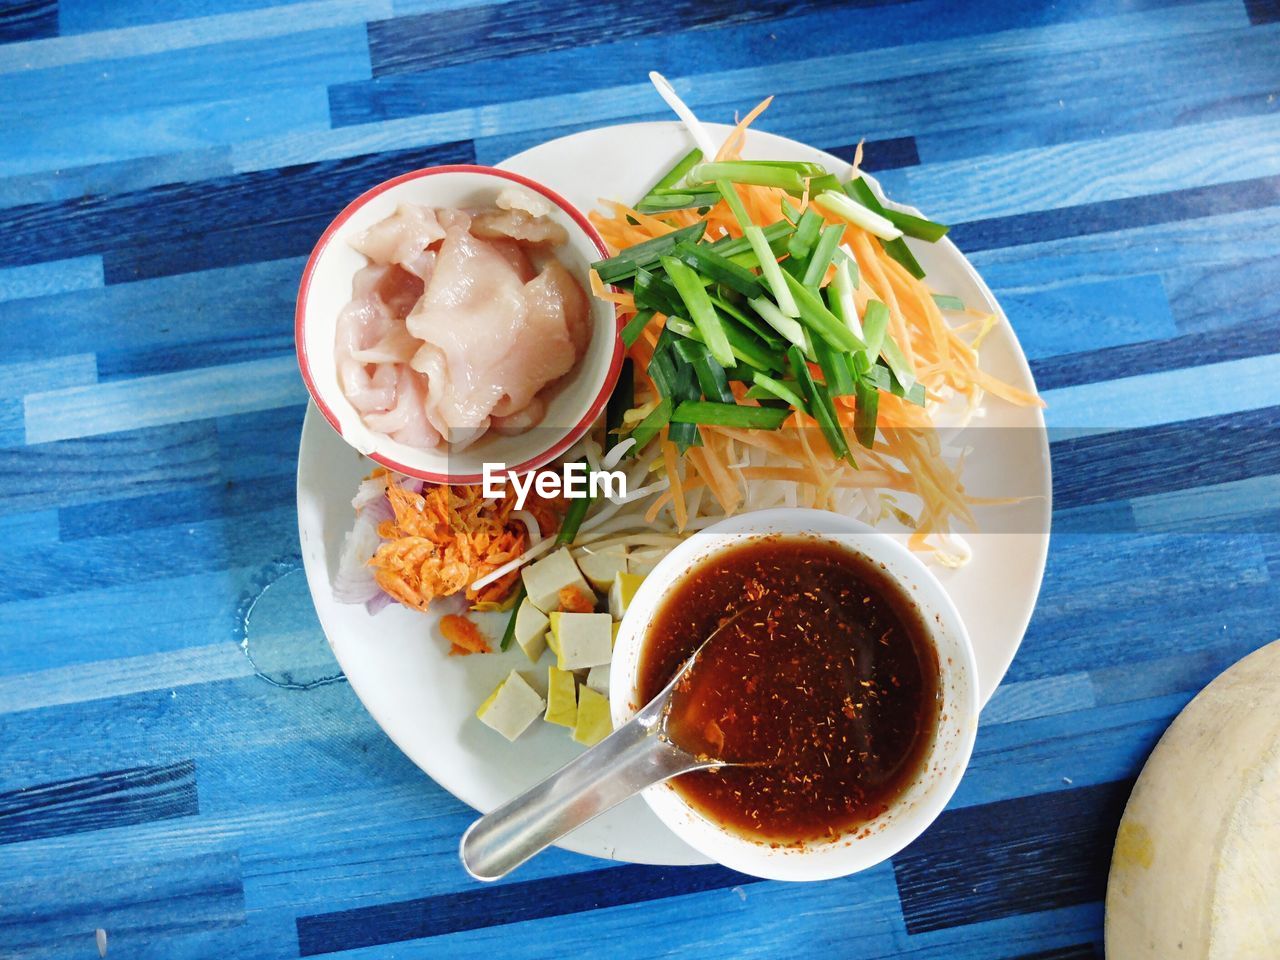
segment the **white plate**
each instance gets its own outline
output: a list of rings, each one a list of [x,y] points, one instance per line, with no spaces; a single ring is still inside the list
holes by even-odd
[[[302,557],[318,616],[337,658],[362,702],[391,739],[436,782],[475,809],[487,811],[527,788],[571,759],[579,751],[562,729],[541,723],[511,745],[475,720],[474,709],[510,669],[531,666],[517,648],[491,656],[449,657],[431,619],[396,606],[371,619],[361,607],[336,604],[329,585],[342,541],[353,520],[349,500],[371,465],[345,444],[311,408],[303,426],[298,466],[298,513]],[[965,442],[975,447],[963,477],[969,492],[990,496],[1033,496],[1017,506],[985,508],[978,519],[989,532],[967,536],[975,556],[965,568],[938,572],[966,624],[975,649],[981,702],[985,703],[1003,675],[1022,638],[1039,590],[1047,551],[1051,487],[1047,441],[1041,412],[990,400],[982,429],[966,431]],[[586,212],[601,197],[633,201],[689,147],[685,132],[675,123],[645,123],[597,129],[555,140],[523,152],[500,165],[547,185]],[[686,864],[706,862],[662,825],[638,796],[571,834],[560,845],[575,852],[639,863]],[[961,297],[969,306],[999,313],[1002,321],[983,345],[982,366],[992,374],[1030,390],[1032,379],[1017,339],[983,281],[947,239],[936,245],[912,244],[935,290]],[[755,131],[748,134],[747,157],[820,161],[837,174],[847,174],[848,164],[795,141]],[[713,137],[726,135],[728,127],[708,125]]]

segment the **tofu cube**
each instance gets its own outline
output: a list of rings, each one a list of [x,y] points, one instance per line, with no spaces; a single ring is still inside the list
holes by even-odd
[[[573,729],[577,721],[576,681],[573,675],[550,665],[548,669],[548,695],[544,719],[548,722]]]
[[[580,570],[596,591],[603,593],[608,592],[618,573],[627,571],[627,550],[625,546],[616,546],[597,551],[590,547],[577,548],[572,552]]]
[[[549,623],[547,616],[535,607],[526,597],[522,601],[516,615],[514,635],[516,642],[531,661],[536,663],[546,648],[546,640]]]
[[[576,742],[589,746],[594,745],[608,736],[613,731],[608,697],[588,687],[583,687],[580,692],[577,720],[573,733],[573,738]]]
[[[603,664],[591,668],[586,679],[586,686],[592,690],[602,694],[608,696],[610,685],[610,664]]]
[[[621,621],[627,610],[644,580],[640,573],[630,573],[619,571],[613,577],[613,581],[609,588],[609,616]]]
[[[608,607],[610,615],[616,620],[622,620],[637,590],[644,579],[643,575],[621,571],[616,574],[608,592]]]
[[[517,672],[512,670],[478,709],[476,715],[482,722],[511,741],[515,741],[543,711],[544,701],[537,691]]]
[[[589,598],[594,596],[590,586],[582,575],[568,548],[566,547],[555,551],[548,556],[522,569],[522,576],[529,600],[533,606],[545,614],[550,613],[558,608],[562,589],[573,587]]]
[[[562,670],[569,671],[589,668],[610,662],[612,656],[613,636],[613,619],[606,613],[553,613],[550,618],[551,644],[557,655],[557,666]]]

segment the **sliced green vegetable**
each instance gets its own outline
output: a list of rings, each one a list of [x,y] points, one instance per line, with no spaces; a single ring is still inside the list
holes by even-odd
[[[871,383],[865,380],[859,380],[856,385],[855,394],[855,419],[854,426],[855,436],[859,444],[868,449],[873,448],[878,416],[878,404],[879,390]]]
[[[692,339],[682,338],[676,343],[674,348],[681,357],[692,366],[702,393],[707,399],[725,403],[735,403],[734,396],[729,386],[725,368],[716,361],[705,344]]]
[[[963,301],[959,298],[951,295],[937,294],[933,294],[932,297],[937,306],[943,310],[959,312],[963,312],[967,309]]]
[[[829,310],[818,295],[788,273],[783,276],[798,306],[800,320],[818,336],[825,340],[832,346],[844,351],[854,351],[863,349],[864,345],[860,339],[854,335],[847,325]]]
[[[843,224],[831,224],[822,229],[818,240],[809,256],[806,268],[801,279],[803,285],[815,291],[819,288],[846,229]]]
[[[654,185],[650,190],[649,194],[676,186],[694,166],[702,160],[703,155],[700,149],[694,148],[677,161]]]
[[[688,174],[688,183],[702,184],[721,181],[779,188],[797,197],[804,194],[804,181],[799,171],[770,163],[759,163],[731,161],[727,162],[704,162],[693,167]]]
[[[809,207],[801,216],[797,223],[795,232],[789,239],[787,245],[787,251],[795,259],[806,257],[818,238],[823,221],[822,215]]]
[[[810,196],[815,196],[819,193],[832,189],[839,190],[841,186],[839,179],[834,175],[829,173],[825,173],[809,180],[808,185]]]
[[[570,499],[563,522],[556,536],[554,546],[561,546],[572,544],[585,517],[592,500],[591,495]]]
[[[890,318],[889,310],[885,304],[877,300],[873,300],[868,302],[862,321],[863,337],[866,345],[864,349],[870,363],[874,364],[880,354]]]
[[[710,249],[724,257],[734,259],[747,256],[749,262],[738,261],[742,266],[755,267],[759,265],[749,242],[745,236],[736,238],[724,237],[710,244]],[[792,225],[783,219],[761,229],[775,257],[785,252],[787,239],[793,231]]]
[[[925,272],[902,237],[882,242],[883,248],[891,257],[900,263],[917,279],[924,279]],[[886,209],[878,200],[861,177],[844,185],[844,192],[856,201],[882,217],[887,213]]]
[[[500,641],[500,650],[505,651],[509,648],[514,638],[515,634],[517,616],[521,605],[527,594],[527,589],[521,577],[518,584],[515,601],[510,610],[509,616]]]
[[[720,311],[743,325],[766,343],[772,346],[778,346],[781,342],[774,331],[733,304],[722,298],[712,295],[711,299],[714,306]]]
[[[668,253],[683,239],[694,243],[702,237],[706,227],[705,220],[621,250],[616,256],[593,263],[592,267],[603,283],[614,283],[634,276],[638,267],[647,267],[657,263],[661,256]]]
[[[687,309],[689,318],[703,335],[703,340],[713,356],[722,365],[733,365],[734,356],[719,316],[697,274],[690,266],[673,256],[663,256],[660,261]]]
[[[742,405],[704,401],[686,401],[677,408],[672,417],[673,423],[701,424],[752,429],[778,429],[790,415],[790,410],[768,407]]]
[[[898,239],[902,234],[901,230],[883,215],[863,204],[855,201],[843,192],[836,190],[829,190],[817,195],[814,199],[814,203],[826,210],[849,221],[886,241]]]
[[[744,233],[757,257],[764,278],[777,303],[778,309],[787,317],[798,317],[800,312],[795,299],[786,282],[787,278],[774,256],[760,228],[753,226],[746,226]]]
[[[667,277],[640,266],[636,272],[632,291],[637,307],[643,310],[650,310],[670,316],[681,311],[679,294]]]
[[[857,313],[854,293],[855,285],[852,279],[848,258],[838,257],[836,261],[836,271],[832,283],[827,290],[828,303],[831,310],[856,336],[865,341],[864,329]]]
[[[833,348],[823,341],[818,340],[813,344],[816,358],[832,396],[845,396],[854,393],[854,375],[850,355]]]
[[[636,342],[655,314],[652,309],[638,311],[627,323],[621,331],[620,336],[625,346],[629,348]]]
[[[886,335],[881,348],[881,355],[891,371],[902,386],[905,391],[910,391],[916,382],[916,375],[911,365],[891,336]]]
[[[753,369],[768,371],[780,369],[780,365],[777,359],[777,353],[753,334],[732,322],[725,322],[725,329],[736,358]],[[666,328],[679,335],[700,341],[701,334],[693,324],[678,317],[668,319]]]
[[[850,454],[847,439],[837,418],[829,394],[814,381],[812,374],[799,349],[794,345],[788,349],[788,360],[806,400],[805,408],[818,424],[823,433],[834,456],[838,459],[850,459]]]
[[[762,292],[759,280],[750,270],[717,253],[706,244],[679,243],[675,248],[672,255],[696,271],[704,278],[733,290],[747,297],[756,296]]]
[[[781,209],[784,217],[793,224],[796,223],[800,216],[800,211],[793,205],[789,201],[785,196],[781,201]]]
[[[864,378],[875,385],[880,390],[901,397],[910,403],[923,407],[928,399],[924,386],[917,381],[910,389],[905,389],[887,366],[880,364],[872,367],[863,374]]]
[[[756,373],[753,378],[753,388],[747,392],[749,398],[756,389],[766,392],[779,400],[787,402],[790,406],[797,410],[805,410],[805,402],[799,393],[792,388],[791,382],[782,381],[761,373]]]
[[[633,430],[631,435],[636,441],[631,453],[638,453],[643,449],[668,425],[673,406],[671,399],[663,397],[659,403]]]
[[[747,213],[741,198],[736,189],[730,181],[721,179],[715,182],[717,189],[729,207],[739,225],[744,231],[744,236],[747,228],[753,225],[753,222]]]
[[[666,194],[653,194],[638,202],[635,208],[637,212],[650,214],[667,212],[684,209],[701,209],[715,205],[721,199],[719,193],[712,191],[701,191],[699,192],[682,192]]]
[[[760,318],[787,341],[807,350],[809,341],[805,334],[804,328],[798,320],[787,316],[771,301],[764,297],[750,299],[749,304]]]
[[[860,177],[845,184],[845,191],[849,196],[889,221],[905,235],[930,242],[938,242],[949,230],[948,226],[920,217],[885,207],[875,195],[869,184]]]

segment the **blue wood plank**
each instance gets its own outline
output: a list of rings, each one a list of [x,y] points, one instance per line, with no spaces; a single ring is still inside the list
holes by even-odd
[[[74,34],[198,17],[215,13],[241,13],[277,5],[284,5],[288,0],[220,0],[216,4],[204,0],[174,0],[159,6],[141,0],[118,0],[109,4],[98,3],[93,0],[60,0],[59,16],[62,33]]]
[[[14,398],[0,398],[0,448],[20,445],[23,441],[23,413],[21,400]]]
[[[1111,842],[1132,785],[1129,781],[1064,791],[1033,798],[1021,798],[944,814],[926,835],[893,861],[908,931],[915,933],[981,920],[1096,901],[1104,894]],[[971,837],[981,835],[987,840],[981,845],[972,844]]]
[[[298,21],[299,32],[288,35],[208,43],[196,52],[180,49],[112,60],[87,62],[9,74],[3,82],[10,99],[0,106],[0,121],[17,124],[35,114],[44,122],[110,114],[138,114],[151,109],[195,103],[234,100],[245,101],[284,90],[313,88],[369,76],[368,50],[363,28],[357,24],[307,31],[305,22]]]
[[[159,185],[214,178],[232,173],[229,148],[223,146],[159,156],[149,156],[109,163],[66,166],[53,170],[0,178],[0,208],[81,198],[93,195],[132,192]]]
[[[59,0],[17,0],[17,2],[7,2],[0,9],[0,43],[10,43],[33,40],[58,35]]]
[[[22,267],[0,268],[0,301],[21,299],[78,290],[92,289],[103,285],[103,271],[101,257],[89,255],[66,260],[52,261]]]
[[[321,88],[298,88],[226,100],[142,109],[122,119],[107,114],[52,116],[10,124],[14,139],[0,142],[0,176],[17,176],[83,164],[103,164],[160,154],[206,149],[283,131],[321,130],[328,127],[327,99]]]
[[[173,184],[127,194],[13,208],[0,212],[0,263],[26,263],[96,252],[122,250],[136,258],[169,256],[161,273],[177,273],[218,266],[305,255],[318,235],[315,225],[332,218],[350,198],[382,180],[420,166],[471,160],[471,144],[458,143],[314,164],[308,166],[242,174],[190,184]],[[258,249],[243,249],[229,262],[208,263],[199,250],[208,234],[236,235],[243,241],[256,224],[265,232],[282,230],[291,247],[289,255],[274,249],[260,257]],[[107,282],[120,279],[112,274],[118,263],[107,256]],[[220,258],[226,260],[229,250],[219,247]],[[143,270],[139,271],[156,276],[157,269]]]
[[[294,258],[229,268],[195,272],[142,282],[121,284],[70,295],[49,296],[19,304],[0,302],[0,323],[6,327],[6,359],[39,370],[42,364],[67,363],[46,359],[50,343],[74,343],[100,357],[102,379],[197,366],[200,360],[223,351],[229,355],[245,345],[280,353],[279,337],[291,334],[293,305],[303,260]],[[47,389],[93,382],[92,376],[63,381],[55,377],[43,386]],[[181,362],[190,350],[192,363]],[[23,388],[22,393],[31,392],[40,385]],[[180,323],[175,305],[181,305]]]
[[[114,496],[125,498],[148,494],[162,495],[194,483],[209,483],[219,476],[218,440],[214,424],[206,421],[161,429],[148,429],[36,446],[0,448],[0,476],[4,480],[6,496],[0,503],[0,514],[10,514],[75,503],[101,500]]]
[[[139,429],[297,404],[307,398],[293,355],[226,365],[29,394],[25,398],[26,443],[36,444]]]
[[[188,760],[162,766],[141,767],[93,774],[71,780],[38,784],[17,790],[0,793],[0,844],[24,842],[71,834],[199,814],[196,790],[195,764]]]
[[[997,291],[1001,305],[1017,332],[1024,352],[1032,360],[1082,352],[1082,345],[1105,352],[1105,348],[1161,339],[1175,335],[1177,330],[1159,275],[1141,276],[1096,282],[1067,284],[1050,289],[1026,293]],[[1111,367],[1110,379],[1119,371],[1128,374],[1133,369],[1123,363]],[[1052,388],[1055,384],[1041,382],[1039,376],[1042,365],[1036,365],[1037,384],[1042,390]]]
[[[863,144],[863,155],[860,169],[872,173],[918,165],[920,160],[914,137],[907,136],[880,140],[868,141]],[[824,148],[829,152],[852,164],[856,153],[857,144]]]

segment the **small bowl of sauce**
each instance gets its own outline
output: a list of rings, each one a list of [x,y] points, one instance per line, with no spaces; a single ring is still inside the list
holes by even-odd
[[[738,764],[690,773],[646,790],[644,797],[656,814],[697,851],[736,870],[773,879],[826,879],[858,871],[892,856],[926,828],[954,792],[971,752],[978,716],[976,669],[967,633],[944,589],[924,565],[893,537],[826,511],[786,509],[735,517],[692,537],[664,559],[642,585],[620,629],[611,689],[616,726],[660,692],[704,639],[738,610],[747,609],[709,643],[671,696],[666,736],[688,751]]]

